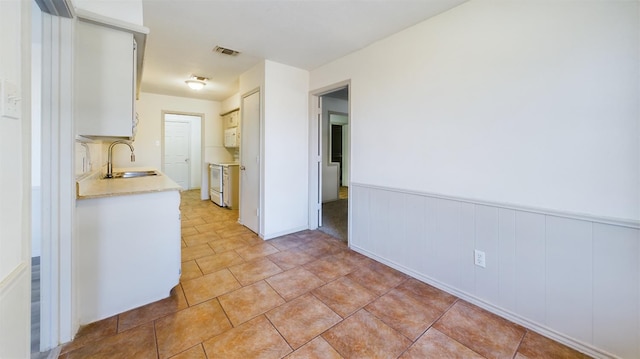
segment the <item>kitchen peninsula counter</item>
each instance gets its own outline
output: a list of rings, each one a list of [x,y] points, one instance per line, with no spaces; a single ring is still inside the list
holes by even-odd
[[[136,167],[134,168],[119,168],[114,170],[114,172],[131,171],[156,171],[159,175],[152,176],[129,178],[103,179],[104,175],[101,171],[96,171],[76,181],[76,199],[83,199],[109,197],[135,194],[168,191],[178,191],[182,189],[180,186],[163,173],[153,168],[143,167]]]
[[[85,325],[166,298],[179,282],[181,266],[180,186],[159,171],[157,176],[127,178],[103,179],[103,173],[95,173],[77,181],[76,217],[76,234],[74,242],[75,262],[73,266],[75,272],[79,325]],[[113,172],[154,170],[147,168],[122,168]]]

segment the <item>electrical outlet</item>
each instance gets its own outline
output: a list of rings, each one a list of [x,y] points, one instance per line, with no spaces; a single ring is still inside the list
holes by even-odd
[[[475,250],[474,253],[474,261],[475,265],[485,268],[486,266],[486,259],[485,252],[477,250]]]

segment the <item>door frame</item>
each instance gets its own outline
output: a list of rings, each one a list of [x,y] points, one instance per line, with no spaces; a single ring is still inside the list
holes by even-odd
[[[322,223],[322,116],[322,103],[321,96],[342,89],[346,87],[349,94],[348,105],[348,113],[350,120],[349,124],[351,125],[351,80],[349,79],[326,86],[310,91],[309,96],[309,172],[309,200],[308,217],[309,229],[313,230],[318,228]],[[351,238],[351,197],[350,195],[348,201],[348,238]],[[349,162],[351,163],[351,139],[349,139]],[[348,170],[349,172],[349,182],[351,178],[351,170],[352,166],[350,165]],[[351,127],[348,135],[351,137]]]
[[[206,166],[204,161],[205,157],[204,151],[205,129],[205,113],[200,113],[179,111],[167,110],[161,110],[161,138],[160,142],[161,148],[161,168],[164,172],[165,162],[165,121],[166,115],[177,115],[199,117],[200,119],[200,156],[201,196],[202,200],[208,199],[208,167]],[[191,180],[191,167],[189,173],[189,190],[191,186],[190,182]],[[192,139],[190,134],[190,144]],[[190,160],[190,167],[192,162]],[[189,155],[192,155],[191,151]]]

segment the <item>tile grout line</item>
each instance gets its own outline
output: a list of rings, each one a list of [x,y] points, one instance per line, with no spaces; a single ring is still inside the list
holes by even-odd
[[[159,359],[160,359],[160,350],[158,341],[158,337],[156,329],[156,320],[155,320],[152,321],[154,337],[155,346],[156,350],[156,358]]]
[[[291,350],[292,351],[284,356],[290,355],[303,346],[307,344],[307,343],[303,344],[303,345],[296,349],[293,348],[292,344],[287,341],[287,340],[277,327],[266,314],[266,312],[260,315],[265,317],[265,318],[278,334],[287,344]],[[252,320],[259,317],[259,316],[256,317],[249,320]],[[272,308],[272,310],[274,309],[276,308]]]

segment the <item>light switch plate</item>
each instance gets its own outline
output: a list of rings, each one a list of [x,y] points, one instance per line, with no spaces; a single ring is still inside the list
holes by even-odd
[[[14,83],[8,80],[0,79],[0,116],[7,118],[14,119],[19,119],[21,114],[21,99],[18,92],[18,86]]]

